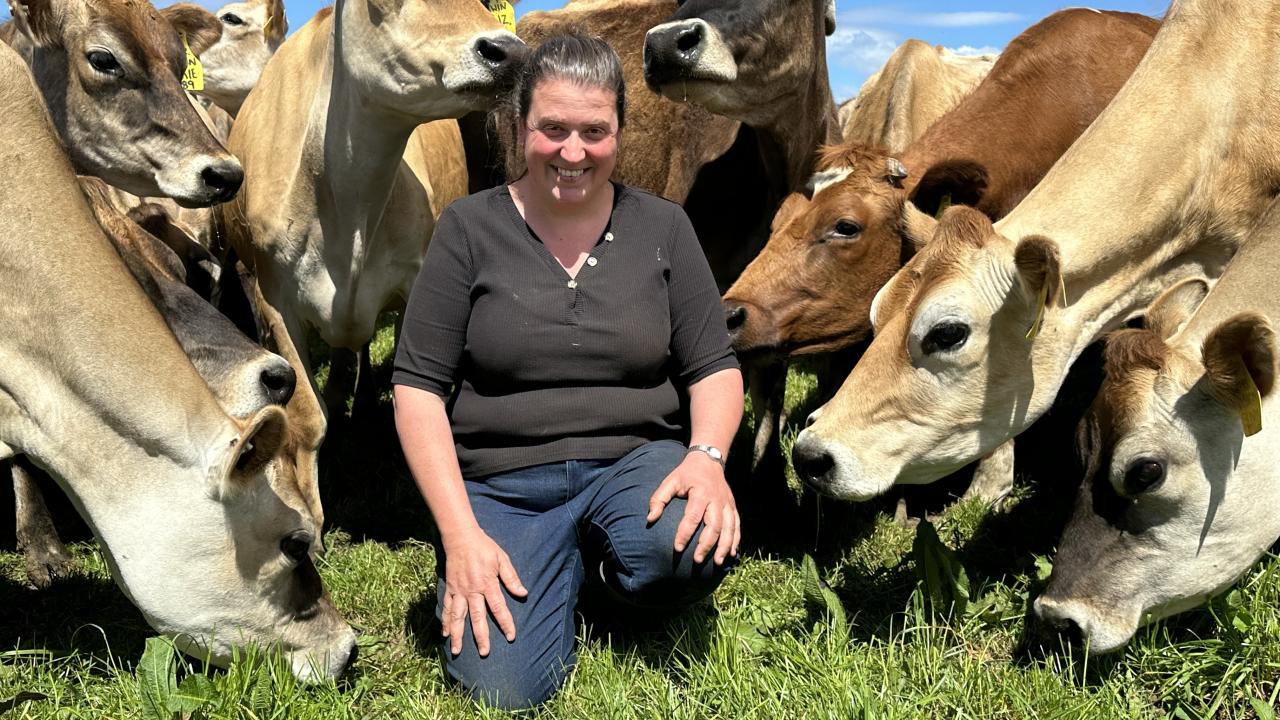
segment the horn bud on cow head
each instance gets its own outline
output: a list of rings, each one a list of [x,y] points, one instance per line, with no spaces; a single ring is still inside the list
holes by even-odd
[[[906,168],[900,161],[895,158],[889,157],[886,161],[886,177],[893,186],[901,188],[902,182],[909,174]]]
[[[1252,435],[1261,429],[1261,399],[1269,394],[1274,386],[1276,373],[1276,356],[1275,335],[1266,317],[1250,312],[1237,315],[1223,322],[1208,335],[1202,348],[1202,358],[1212,393],[1223,405],[1240,412],[1246,435]]]
[[[1198,277],[1192,277],[1179,282],[1164,291],[1148,308],[1145,313],[1145,326],[1163,340],[1168,340],[1184,325],[1208,294],[1210,285],[1206,279]]]

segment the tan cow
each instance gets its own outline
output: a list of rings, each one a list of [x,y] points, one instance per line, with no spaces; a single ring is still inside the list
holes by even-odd
[[[326,596],[306,551],[318,527],[295,485],[271,472],[271,461],[289,431],[279,408],[265,408],[247,422],[230,419],[100,230],[80,191],[32,78],[17,53],[0,46],[0,106],[6,109],[0,134],[0,267],[6,268],[0,301],[5,310],[0,330],[0,459],[23,455],[56,478],[94,532],[114,579],[155,630],[173,637],[183,649],[225,666],[234,651],[250,644],[281,649],[299,679],[331,678],[341,673],[355,649],[355,636]]]
[[[260,326],[268,346],[288,358],[302,377],[311,377],[306,334],[312,329],[331,347],[358,351],[371,339],[379,312],[406,301],[438,214],[446,202],[466,190],[457,174],[464,165],[457,124],[417,126],[425,121],[455,116],[490,103],[526,48],[476,0],[429,0],[403,5],[395,0],[339,1],[335,7],[324,9],[280,47],[237,116],[229,144],[246,168],[246,185],[234,203],[222,206],[229,244],[257,276]],[[300,383],[288,406],[290,417],[304,441],[306,455],[300,462],[303,486],[318,500],[316,453],[326,431],[325,413],[312,382]],[[447,194],[433,185],[443,165],[454,169]]]
[[[942,46],[933,46],[917,39],[908,39],[895,50],[882,68],[864,82],[857,95],[838,107],[838,118],[844,142],[882,148],[892,155],[901,152],[939,118],[953,108],[981,82],[997,60],[994,54],[962,55]]]
[[[835,398],[816,413],[795,444],[794,459],[803,476],[822,491],[846,498],[871,498],[896,483],[927,483],[957,469],[1025,429],[1050,406],[1071,362],[1099,336],[1148,304],[1161,289],[1193,273],[1215,278],[1271,202],[1280,177],[1280,149],[1274,129],[1280,126],[1279,80],[1260,59],[1280,53],[1280,8],[1235,0],[1177,0],[1143,61],[1109,106],[1022,203],[993,229],[988,218],[973,210],[954,206],[943,217],[931,242],[878,295],[871,311],[876,337]]]
[[[235,194],[244,176],[240,165],[206,129],[178,82],[187,64],[180,33],[184,33],[193,52],[199,53],[218,38],[199,13],[175,11],[165,17],[147,2],[127,0],[9,0],[15,19],[9,34],[21,29],[29,64],[76,169],[136,195],[171,197],[183,206],[199,207],[225,201]]]
[[[221,25],[221,37],[199,55],[205,74],[205,89],[200,92],[234,117],[259,78],[268,61],[284,40],[289,30],[282,0],[247,0],[226,5],[218,9],[214,14]]]
[[[1280,406],[1274,401],[1278,351],[1270,318],[1280,317],[1280,297],[1273,286],[1280,269],[1280,211],[1272,210],[1197,309],[1208,288],[1202,279],[1187,280],[1162,295],[1147,312],[1147,330],[1119,330],[1107,338],[1105,381],[1078,434],[1088,467],[1070,521],[1064,530],[1048,585],[1033,606],[1040,622],[1086,644],[1093,654],[1122,648],[1140,625],[1194,607],[1229,586],[1280,538],[1280,465],[1275,458],[1280,439]]]

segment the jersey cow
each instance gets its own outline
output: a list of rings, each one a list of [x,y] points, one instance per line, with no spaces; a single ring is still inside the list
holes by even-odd
[[[234,117],[238,112],[249,92],[253,89],[268,61],[284,40],[288,29],[282,0],[250,0],[225,5],[214,13],[220,26],[220,37],[199,55],[204,68],[205,88],[201,93]]]
[[[926,483],[952,472],[1025,429],[1050,406],[1072,361],[1095,339],[1150,303],[1162,289],[1192,274],[1216,278],[1271,201],[1280,178],[1280,145],[1271,129],[1280,119],[1280,107],[1274,103],[1280,80],[1255,59],[1280,52],[1280,10],[1241,1],[1177,0],[1142,63],[1109,106],[1031,192],[996,228],[977,210],[953,206],[943,216],[930,243],[881,290],[873,304],[874,340],[835,397],[817,412],[794,446],[795,465],[808,482],[835,496],[862,499],[879,494],[895,483]]]
[[[981,82],[996,61],[996,55],[962,55],[941,46],[932,46],[920,40],[909,39],[895,50],[882,68],[865,81],[857,95],[840,106],[838,116],[844,142],[879,147],[892,154],[901,152],[939,118],[953,108]]]
[[[218,29],[207,26],[207,12],[177,7],[163,15],[147,2],[128,0],[10,0],[15,19],[6,34],[24,33],[20,42],[57,129],[78,172],[99,178],[134,195],[170,197],[185,207],[201,207],[229,200],[239,188],[244,175],[240,164],[206,128],[181,87],[179,80],[186,66],[184,42],[197,54],[218,40]]]
[[[5,309],[0,346],[0,459],[22,455],[57,479],[96,535],[112,576],[156,631],[174,637],[182,648],[222,665],[248,643],[281,650],[300,679],[332,678],[342,672],[355,648],[355,635],[333,607],[305,553],[317,526],[296,488],[269,469],[288,431],[283,411],[269,406],[245,421],[230,419],[100,230],[80,191],[30,74],[15,52],[0,46],[0,105],[6,112],[0,146],[0,256],[6,279],[0,286],[0,303]]]
[[[301,376],[311,378],[306,334],[313,328],[330,347],[359,351],[373,335],[379,312],[405,301],[439,212],[447,200],[433,184],[434,173],[455,176],[464,166],[457,124],[417,126],[427,120],[455,117],[491,102],[526,48],[476,0],[429,0],[405,4],[391,0],[342,0],[318,14],[280,47],[242,108],[231,131],[230,146],[246,167],[245,186],[235,202],[220,207],[230,245],[257,277],[259,326],[269,347],[287,357]],[[299,470],[308,494],[318,498],[316,455],[327,428],[323,406],[312,382],[301,382],[287,409],[305,448]],[[450,182],[452,197],[465,191],[465,182]]]
[[[1122,648],[1141,624],[1191,608],[1230,585],[1280,537],[1280,477],[1276,455],[1280,433],[1280,407],[1273,399],[1277,368],[1277,344],[1269,318],[1280,317],[1280,299],[1272,289],[1280,264],[1280,212],[1273,209],[1198,308],[1208,284],[1195,278],[1169,289],[1147,312],[1147,329],[1118,331],[1107,338],[1105,382],[1078,433],[1087,468],[1071,519],[1063,534],[1048,586],[1033,605],[1039,621],[1100,653]]]

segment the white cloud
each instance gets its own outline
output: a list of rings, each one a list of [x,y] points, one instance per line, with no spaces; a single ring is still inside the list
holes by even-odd
[[[1008,12],[977,11],[928,13],[909,12],[887,7],[869,7],[849,10],[839,13],[837,25],[843,23],[856,26],[874,24],[880,25],[884,24],[935,27],[973,27],[1021,22],[1025,19],[1021,14]]]
[[[868,75],[880,69],[902,41],[892,33],[872,28],[838,27],[835,33],[827,38],[827,55],[829,63],[864,75]]]
[[[996,55],[1000,54],[1002,50],[998,47],[992,46],[975,47],[967,45],[963,45],[955,48],[950,48],[950,50],[958,55],[971,56],[985,55],[989,54]]]

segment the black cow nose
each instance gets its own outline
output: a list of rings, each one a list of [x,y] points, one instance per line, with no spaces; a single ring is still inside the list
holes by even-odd
[[[811,485],[818,486],[835,465],[833,457],[822,446],[815,447],[816,443],[805,443],[797,442],[793,449],[792,456],[793,465],[802,480]]]
[[[200,174],[201,179],[205,185],[211,192],[213,201],[217,203],[227,202],[233,198],[241,186],[243,179],[243,170],[238,164],[232,163],[218,165],[211,165],[204,168]]]
[[[476,43],[475,50],[478,55],[487,62],[493,65],[497,65],[506,62],[508,58],[508,54],[502,45],[489,38],[481,38]]]
[[[703,28],[701,24],[697,24],[683,28],[676,34],[675,41],[676,50],[684,54],[689,54],[694,50],[703,42],[704,36]]]
[[[284,405],[289,401],[296,387],[296,374],[292,367],[286,363],[275,363],[262,371],[260,375],[260,382],[269,401],[273,404]]]
[[[656,91],[660,85],[688,77],[703,51],[705,36],[703,23],[685,21],[673,26],[655,28],[646,35],[643,53],[643,60],[646,83]]]
[[[748,311],[745,306],[734,303],[725,303],[725,317],[728,330],[732,333],[739,331],[746,323]]]

